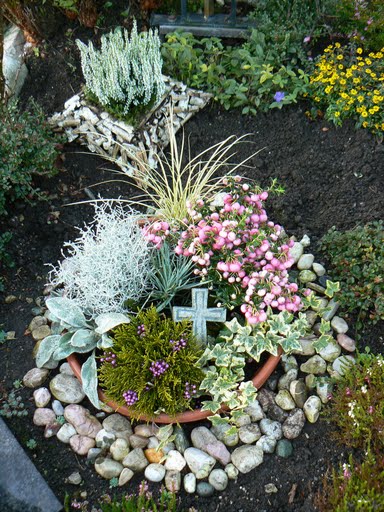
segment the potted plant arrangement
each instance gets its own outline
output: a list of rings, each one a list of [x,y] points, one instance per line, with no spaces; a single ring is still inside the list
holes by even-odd
[[[293,261],[289,251],[292,244],[280,226],[269,220],[264,205],[269,192],[281,192],[274,181],[267,191],[235,174],[243,162],[232,167],[232,173],[218,178],[219,171],[229,160],[237,139],[226,140],[183,164],[183,147],[179,150],[170,122],[170,156],[159,160],[159,170],[149,169],[145,160],[133,162],[136,184],[144,190],[152,205],[145,216],[122,202],[95,201],[95,222],[83,229],[77,241],[67,244],[67,255],[50,274],[50,281],[56,288],[47,303],[53,333],[40,342],[37,352],[37,366],[54,367],[58,360],[67,358],[83,384],[84,391],[95,407],[100,407],[100,399],[128,416],[158,423],[193,421],[208,417],[214,422],[234,422],[256,395],[256,387],[260,387],[274,370],[282,353],[301,349],[299,340],[308,330],[305,314],[301,311],[315,299],[290,278],[289,271]],[[266,354],[268,367],[259,375],[256,369]],[[325,328],[317,343],[326,342]]]

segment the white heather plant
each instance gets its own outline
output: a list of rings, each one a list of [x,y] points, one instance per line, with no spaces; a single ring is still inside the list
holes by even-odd
[[[83,312],[93,318],[102,313],[123,313],[128,309],[125,305],[127,300],[135,302],[145,297],[148,293],[148,281],[150,270],[150,249],[138,224],[139,214],[130,209],[125,208],[119,203],[96,202],[95,207],[95,215],[94,220],[91,224],[79,229],[80,237],[74,242],[68,242],[65,246],[68,254],[60,264],[50,272],[49,278],[52,285],[63,285],[65,295],[81,308]]]
[[[81,54],[81,62],[87,90],[96,96],[100,104],[107,107],[113,107],[120,106],[123,116],[128,113],[132,105],[146,105],[153,100],[157,101],[164,93],[165,87],[162,75],[162,60],[160,50],[160,42],[157,31],[151,31],[138,33],[135,20],[130,36],[127,30],[119,28],[101,38],[101,49],[97,51],[91,42],[87,45],[79,40],[76,41]]]

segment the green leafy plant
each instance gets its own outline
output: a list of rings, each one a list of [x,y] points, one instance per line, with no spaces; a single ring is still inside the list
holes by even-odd
[[[382,355],[374,355],[370,353],[363,353],[358,356],[355,364],[347,366],[341,380],[337,380],[337,386],[332,396],[327,414],[330,419],[338,428],[336,435],[342,444],[365,449],[369,447],[378,452],[383,449],[384,443],[383,433],[384,429],[384,391],[383,387],[384,377],[384,359]]]
[[[345,311],[356,311],[359,315],[357,326],[362,327],[364,322],[377,323],[379,319],[384,319],[384,279],[382,270],[384,265],[384,230],[382,221],[378,221],[342,233],[333,228],[324,236],[321,242],[321,248],[329,259],[332,267],[330,271],[332,276],[340,282],[341,288],[336,297]]]
[[[331,476],[326,475],[323,480],[323,484],[322,488],[315,497],[315,504],[318,511],[325,512],[374,512],[384,510],[384,464],[382,456],[375,457],[371,452],[368,452],[367,457],[361,464],[353,460],[351,455],[349,459],[349,463],[345,463],[340,467],[338,471],[333,470]]]
[[[46,304],[49,311],[49,317],[52,322],[52,334],[43,339],[40,343],[36,355],[36,366],[41,367],[55,367],[55,363],[74,353],[92,353],[81,367],[81,378],[84,391],[93,405],[99,409],[99,401],[97,391],[97,370],[95,354],[96,347],[103,350],[110,348],[113,343],[107,333],[120,324],[130,322],[129,318],[121,313],[105,313],[98,316],[93,320],[87,320],[81,309],[71,300],[65,297],[55,297],[47,299]]]
[[[133,106],[147,105],[160,99],[165,89],[164,81],[161,73],[162,63],[160,51],[160,42],[156,31],[151,30],[138,34],[136,22],[134,22],[131,34],[119,28],[101,38],[101,50],[96,50],[91,42],[87,45],[77,39],[77,44],[81,54],[82,68],[87,90],[95,97],[102,106],[111,108],[115,112],[126,115]]]
[[[61,139],[56,138],[45,120],[42,109],[31,99],[28,111],[20,112],[16,102],[11,101],[6,105],[0,104],[0,215],[7,214],[6,203],[33,197],[39,198],[38,190],[33,183],[34,176],[49,177],[58,173],[55,164],[58,154],[57,144]]]
[[[37,441],[35,439],[31,438],[26,443],[27,448],[29,448],[31,450],[35,450],[37,447]]]
[[[224,47],[219,38],[210,38],[196,39],[192,34],[175,32],[166,36],[166,41],[162,46],[162,53],[166,73],[183,81],[191,87],[207,90],[213,94],[216,101],[220,102],[226,109],[235,108],[241,108],[244,114],[254,114],[258,111],[263,111],[296,102],[298,97],[306,93],[309,79],[303,70],[294,70],[290,64],[272,54],[263,33],[253,30],[249,40],[239,47]]]
[[[274,315],[270,310],[268,316],[268,321],[258,323],[253,326],[242,326],[235,317],[231,322],[227,322],[216,340],[209,344],[199,361],[200,365],[208,367],[205,377],[200,386],[200,390],[212,396],[211,400],[204,401],[202,409],[211,411],[215,415],[209,418],[214,425],[233,422],[244,413],[244,409],[256,398],[256,390],[251,381],[244,383],[246,362],[250,358],[258,363],[263,352],[277,355],[282,348],[286,354],[294,350],[301,350],[299,338],[305,335],[307,327],[307,322],[304,314],[299,313],[298,319],[286,310]],[[217,412],[221,408],[221,404],[226,404],[230,410],[230,417],[221,417]]]
[[[372,50],[380,50],[384,45],[384,36],[382,28],[384,23],[384,3],[380,0],[361,1],[351,0],[341,0],[336,3],[335,15],[333,25],[335,30],[343,33],[352,40],[356,40],[367,49]]]
[[[100,358],[99,381],[108,398],[120,405],[127,404],[135,417],[145,414],[151,416],[162,411],[172,416],[191,407],[191,399],[195,396],[203,375],[197,362],[201,352],[191,330],[191,323],[186,321],[177,323],[160,315],[153,306],[147,310],[139,312],[137,316],[130,318],[130,323],[119,326],[113,332],[113,348]]]
[[[152,252],[152,256],[150,280],[151,288],[149,300],[155,302],[157,311],[161,311],[170,306],[176,295],[178,295],[182,292],[189,290],[196,286],[198,282],[193,272],[193,262],[186,258],[177,256],[171,249],[168,243],[164,243],[160,249]]]
[[[365,128],[375,133],[384,133],[384,116],[383,112],[384,96],[384,89],[382,78],[384,71],[384,66],[383,62],[384,50],[363,56],[363,48],[343,47],[338,43],[327,47],[322,55],[317,59],[315,70],[310,79],[309,96],[314,100],[315,106],[311,111],[314,118],[320,110],[327,120],[331,120],[336,126],[341,126],[345,119],[350,118],[355,120],[357,128]]]
[[[22,400],[22,397],[17,395],[15,387],[10,390],[2,389],[2,393],[0,395],[0,415],[7,418],[18,417],[23,417],[29,415]]]
[[[12,238],[12,234],[9,232],[5,232],[0,235],[0,264],[5,267],[12,268],[14,267],[14,262],[11,256],[7,251],[6,247]],[[0,292],[4,290],[4,281],[2,276],[0,276]]]

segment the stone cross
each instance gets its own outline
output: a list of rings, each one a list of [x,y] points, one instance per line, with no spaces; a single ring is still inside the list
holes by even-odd
[[[207,322],[226,322],[226,308],[207,308],[208,298],[208,289],[204,288],[192,288],[192,307],[173,307],[172,311],[173,315],[173,320],[176,322],[184,320],[191,320],[193,324],[193,332],[199,342],[206,344],[207,340]]]

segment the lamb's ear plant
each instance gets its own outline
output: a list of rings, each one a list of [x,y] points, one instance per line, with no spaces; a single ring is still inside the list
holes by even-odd
[[[235,423],[237,418],[243,414],[245,409],[256,397],[256,390],[251,381],[243,382],[245,377],[244,368],[249,357],[258,362],[263,352],[278,355],[280,347],[287,354],[293,351],[302,349],[298,339],[305,335],[308,325],[305,315],[301,312],[296,319],[293,314],[286,311],[274,314],[269,310],[268,315],[268,321],[258,323],[253,326],[241,325],[236,318],[226,323],[215,342],[207,347],[199,361],[200,366],[208,366],[205,377],[200,386],[200,391],[210,393],[212,400],[204,401],[202,409],[211,411],[214,415],[209,418],[214,425],[226,423]],[[217,413],[224,402],[230,409],[230,417],[222,417]]]
[[[94,406],[99,408],[99,402],[97,392],[97,370],[95,354],[95,348],[105,350],[111,347],[113,343],[107,333],[122,323],[130,323],[130,318],[120,313],[105,313],[100,315],[93,320],[87,320],[81,308],[71,300],[65,297],[47,298],[46,305],[49,311],[53,334],[49,335],[40,342],[36,355],[36,363],[38,367],[52,367],[59,361],[74,353],[85,353],[92,352],[88,358],[82,366],[81,377],[84,391]]]

